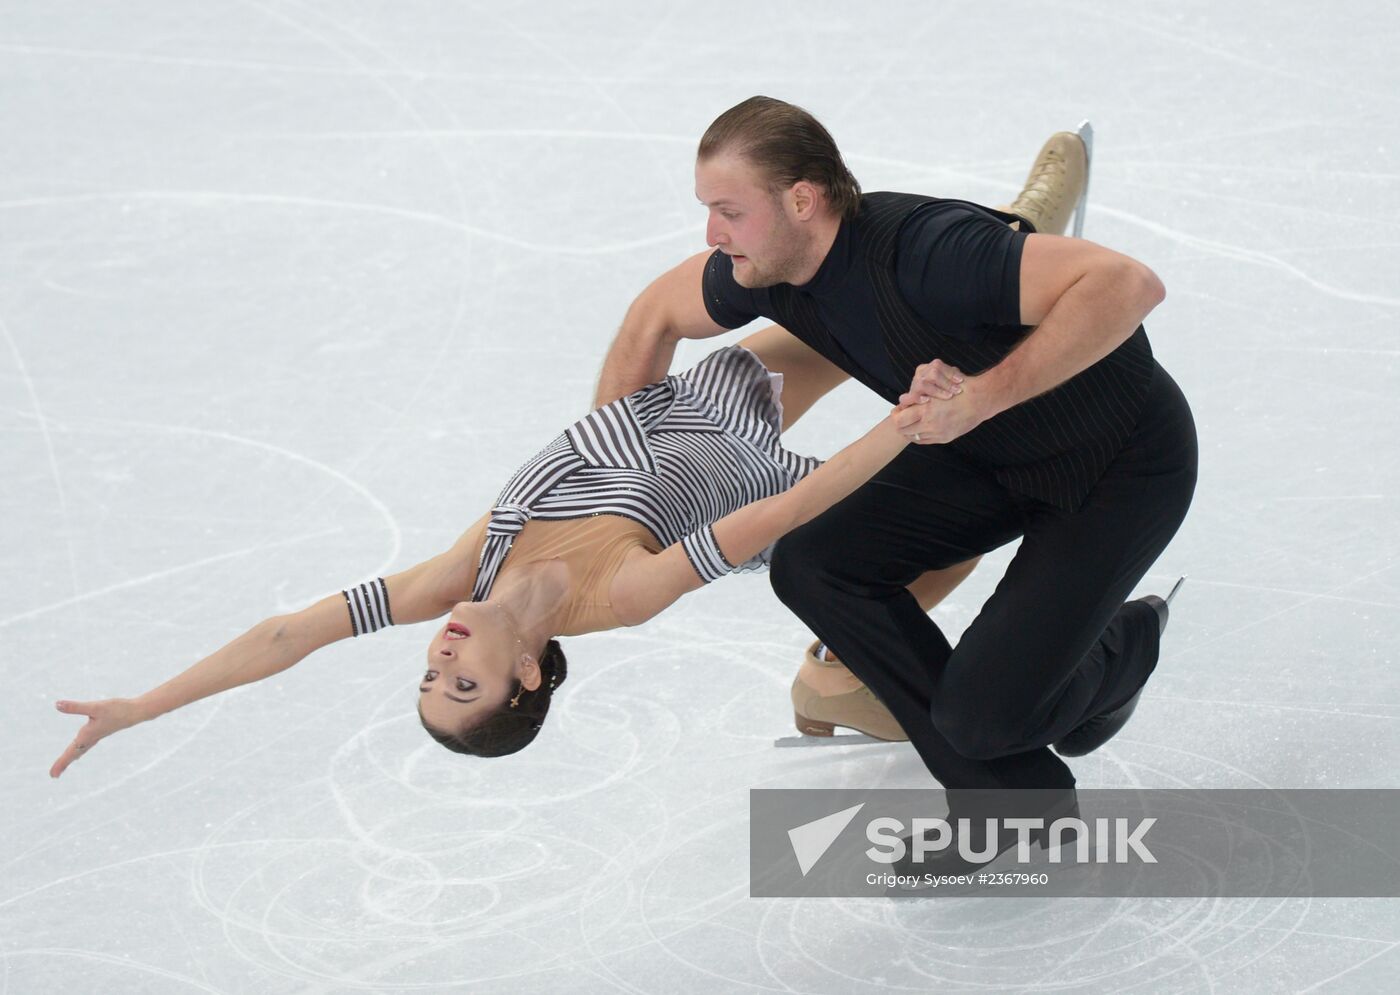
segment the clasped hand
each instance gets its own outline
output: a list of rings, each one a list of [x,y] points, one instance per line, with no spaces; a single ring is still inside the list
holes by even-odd
[[[974,399],[975,392],[965,389],[965,377],[957,368],[936,359],[917,367],[908,392],[900,396],[898,406],[891,411],[896,427],[905,437],[918,444],[937,444],[950,442],[975,428],[984,419]]]

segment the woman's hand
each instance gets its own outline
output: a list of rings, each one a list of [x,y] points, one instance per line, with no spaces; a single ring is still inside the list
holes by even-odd
[[[917,367],[910,391],[900,396],[898,406],[891,412],[896,427],[909,441],[924,445],[947,443],[972,430],[987,417],[976,389],[978,378],[964,376],[961,371],[939,360]]]
[[[931,362],[917,367],[909,390],[899,397],[899,407],[906,407],[913,404],[921,403],[934,398],[948,400],[961,393],[964,376],[959,369],[936,359]]]
[[[129,699],[111,699],[95,702],[80,702],[61,700],[56,703],[58,710],[67,714],[86,715],[88,719],[70,745],[50,769],[50,776],[57,778],[76,759],[87,753],[101,740],[114,733],[139,723],[143,719],[135,702]]]

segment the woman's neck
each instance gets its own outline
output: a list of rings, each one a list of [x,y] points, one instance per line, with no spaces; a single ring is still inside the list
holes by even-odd
[[[568,604],[571,586],[568,568],[564,561],[551,559],[523,565],[515,570],[498,576],[489,601],[502,607],[526,648],[537,656],[548,641],[560,632]]]

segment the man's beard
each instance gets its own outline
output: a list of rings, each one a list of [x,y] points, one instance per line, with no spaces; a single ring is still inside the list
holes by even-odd
[[[739,272],[735,271],[735,280],[747,289],[761,289],[788,282],[802,256],[802,246],[793,233],[787,233],[791,239],[786,242],[787,252],[761,267],[750,257],[746,257],[749,265],[743,274],[744,282],[739,282]],[[769,244],[784,245],[783,239],[771,239]]]

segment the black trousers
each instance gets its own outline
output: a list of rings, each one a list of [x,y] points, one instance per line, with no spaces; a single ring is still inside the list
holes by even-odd
[[[988,473],[944,446],[911,445],[863,488],[778,543],[769,574],[776,594],[892,711],[933,776],[946,788],[1058,788],[1075,784],[1068,766],[1047,747],[1087,718],[1128,700],[1155,669],[1159,645],[1156,616],[1148,604],[1123,601],[1176,533],[1190,504],[1197,477],[1197,440],[1190,408],[1174,380],[1158,365],[1137,426],[1078,511],[1071,513],[1006,490]],[[947,567],[1019,538],[1023,542],[994,592],[954,649],[905,587],[925,570]]]

